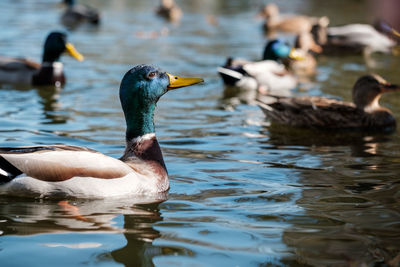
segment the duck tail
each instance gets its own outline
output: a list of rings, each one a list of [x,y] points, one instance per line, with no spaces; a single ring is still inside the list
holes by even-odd
[[[10,181],[22,173],[21,171],[9,162],[7,160],[0,156],[0,184],[6,183]]]
[[[240,73],[241,72],[225,67],[218,67],[217,69],[225,84],[230,85],[234,85],[243,78],[244,74]]]

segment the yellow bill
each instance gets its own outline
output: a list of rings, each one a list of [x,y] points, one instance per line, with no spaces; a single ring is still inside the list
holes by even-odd
[[[168,75],[170,84],[169,83],[168,89],[171,90],[179,88],[196,84],[203,82],[204,80],[200,78],[184,78],[172,75],[168,73],[166,74]]]
[[[75,58],[75,59],[79,61],[83,61],[84,60],[84,56],[76,50],[73,44],[69,43],[68,42],[65,46],[66,50],[69,54],[70,55]]]
[[[289,54],[289,58],[296,60],[301,60],[305,59],[305,52],[303,50],[299,49],[292,48]]]
[[[395,29],[393,28],[391,29],[393,34],[399,37],[400,37],[400,33]]]

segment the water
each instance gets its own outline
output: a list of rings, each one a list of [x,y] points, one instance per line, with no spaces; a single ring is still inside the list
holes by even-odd
[[[124,121],[117,95],[120,79],[131,66],[141,63],[156,64],[172,74],[203,77],[207,81],[202,85],[186,88],[168,93],[159,102],[156,117],[157,133],[170,175],[171,188],[168,194],[148,199],[99,200],[75,200],[68,203],[76,207],[75,211],[56,201],[0,197],[0,266],[141,266],[359,266],[397,266],[400,250],[400,179],[400,136],[398,131],[391,135],[336,134],[271,127],[260,110],[247,102],[249,95],[224,87],[216,72],[227,56],[260,57],[265,41],[260,27],[261,22],[253,17],[262,1],[178,1],[185,12],[182,25],[170,26],[152,14],[157,1],[83,1],[102,9],[103,22],[100,28],[82,27],[69,33],[69,39],[87,59],[81,64],[68,57],[63,56],[68,81],[63,89],[0,86],[0,146],[11,146],[60,143],[86,146],[115,157],[122,155],[124,144]],[[51,29],[63,29],[58,21],[61,11],[55,0],[17,1],[1,1],[0,54],[12,56],[28,55],[37,60],[41,57],[43,39]],[[362,57],[321,57],[317,75],[297,90],[299,94],[324,95],[350,100],[350,89],[356,78],[369,71],[375,71],[390,81],[398,82],[399,59],[375,54],[376,68],[366,67]],[[333,24],[369,21],[365,0],[343,1],[278,1],[282,9],[292,12],[329,16]],[[399,121],[400,112],[399,97],[394,94],[382,97],[382,104],[390,108]],[[218,27],[207,23],[206,14],[213,14],[218,20]],[[167,26],[169,34],[148,40],[153,31],[160,33]]]

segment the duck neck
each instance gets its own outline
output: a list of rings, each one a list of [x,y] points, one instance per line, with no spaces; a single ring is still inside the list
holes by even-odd
[[[65,82],[65,78],[63,70],[63,64],[60,62],[50,61],[52,62],[46,61],[44,61],[41,66],[38,72],[34,75],[33,74],[32,83],[35,85],[54,85],[58,86],[64,84]]]
[[[153,119],[154,115],[155,104],[151,104],[137,103],[137,105],[129,105],[128,108],[124,109],[125,117],[127,125],[126,136],[126,140],[129,141],[136,138],[141,137],[145,135],[150,134],[155,132],[154,121]]]
[[[382,108],[379,103],[379,102],[381,95],[379,95],[375,97],[372,102],[371,101],[368,105],[362,106],[361,105],[357,107],[362,109],[366,112],[372,112],[376,110],[378,110]]]
[[[167,173],[166,167],[162,155],[161,149],[155,135],[155,130],[153,118],[156,103],[148,104],[141,102],[137,102],[136,105],[128,105],[124,109],[125,117],[127,125],[126,138],[126,149],[123,157],[122,158],[123,161],[135,161],[139,159],[146,162],[154,167],[153,169],[157,170],[163,175]]]

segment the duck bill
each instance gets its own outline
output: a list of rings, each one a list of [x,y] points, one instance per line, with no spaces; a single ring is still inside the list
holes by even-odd
[[[79,61],[83,61],[84,60],[84,56],[76,50],[73,44],[69,43],[68,42],[65,46],[66,50],[69,54],[69,55],[73,57],[77,60]]]
[[[395,84],[386,84],[381,87],[382,92],[389,92],[400,91],[400,86]]]
[[[203,82],[204,80],[200,78],[184,78],[172,75],[168,73],[167,73],[169,80],[170,83],[168,87],[167,86],[168,90],[172,90],[177,89],[183,87],[189,86]]]
[[[290,52],[288,57],[291,59],[296,60],[301,60],[305,59],[305,54],[303,50],[299,49],[292,48]]]
[[[391,29],[392,32],[395,36],[400,37],[400,34],[396,29],[392,28]]]

